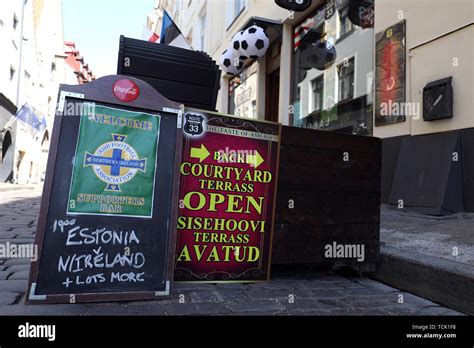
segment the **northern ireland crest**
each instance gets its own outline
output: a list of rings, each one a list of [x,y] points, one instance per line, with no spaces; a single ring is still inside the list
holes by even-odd
[[[120,185],[124,184],[132,180],[138,172],[146,173],[146,158],[140,159],[136,150],[130,145],[125,142],[127,135],[112,134],[112,141],[104,143],[97,148],[93,154],[85,151],[84,163],[84,167],[91,166],[97,178],[107,184],[105,191],[121,191]]]

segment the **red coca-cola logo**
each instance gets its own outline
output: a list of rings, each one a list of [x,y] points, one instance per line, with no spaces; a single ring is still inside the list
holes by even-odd
[[[116,81],[113,86],[113,92],[116,97],[120,100],[124,102],[131,102],[138,98],[139,94],[139,89],[137,85],[132,81],[128,79],[122,79]]]

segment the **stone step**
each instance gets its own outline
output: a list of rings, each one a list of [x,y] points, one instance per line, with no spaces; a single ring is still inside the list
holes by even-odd
[[[371,275],[373,278],[400,289],[405,290],[443,305],[474,316],[474,266],[442,258],[386,246],[381,246],[380,253],[380,262],[377,267],[377,271]]]

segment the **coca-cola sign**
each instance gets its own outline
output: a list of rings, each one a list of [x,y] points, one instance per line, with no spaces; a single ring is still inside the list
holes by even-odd
[[[116,81],[113,86],[113,92],[115,96],[120,100],[124,102],[131,102],[137,99],[139,95],[139,89],[137,85],[132,81],[128,79],[122,79]]]

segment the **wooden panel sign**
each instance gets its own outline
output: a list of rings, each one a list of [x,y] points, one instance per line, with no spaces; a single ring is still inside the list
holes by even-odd
[[[89,302],[107,300],[151,299],[169,296],[171,279],[173,275],[177,209],[179,189],[179,169],[182,141],[182,136],[179,106],[163,97],[150,86],[141,80],[122,76],[108,76],[85,85],[75,86],[61,85],[58,109],[56,115],[36,237],[40,258],[31,266],[27,303]]]
[[[280,124],[264,122],[190,109],[186,109],[184,115],[182,161],[180,166],[181,182],[177,227],[178,231],[175,277],[176,281],[222,282],[245,282],[264,281],[269,279],[279,150]]]

